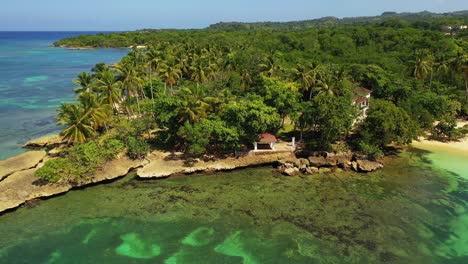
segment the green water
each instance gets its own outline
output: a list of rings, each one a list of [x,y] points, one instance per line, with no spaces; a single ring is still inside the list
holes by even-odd
[[[142,181],[129,177],[107,184],[70,192],[65,195],[37,203],[0,216],[0,263],[276,263],[468,263],[468,200],[466,171],[459,174],[449,171],[428,152],[414,150],[393,161],[384,170],[366,175],[345,173],[306,177],[283,177],[269,168],[262,168],[210,175],[194,175],[155,181]]]

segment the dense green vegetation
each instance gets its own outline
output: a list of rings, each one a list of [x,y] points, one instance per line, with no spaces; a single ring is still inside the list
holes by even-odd
[[[205,153],[228,153],[248,147],[256,139],[259,133],[280,131],[304,140],[308,149],[332,150],[340,142],[347,142],[348,147],[377,158],[389,143],[406,144],[419,135],[432,132],[437,136],[450,137],[463,134],[453,126],[455,118],[466,118],[468,111],[468,43],[463,32],[448,36],[440,32],[412,27],[400,27],[388,22],[364,26],[353,26],[300,30],[216,30],[142,31],[91,36],[82,36],[61,41],[56,45],[105,47],[146,45],[146,48],[135,48],[116,65],[99,64],[89,73],[81,73],[75,81],[78,85],[78,103],[61,105],[58,116],[59,123],[67,128],[61,134],[75,148],[86,142],[104,137],[119,141],[125,146],[130,157],[141,158],[153,147],[182,151],[189,155],[201,155]],[[367,119],[352,126],[360,111],[352,104],[353,92],[358,86],[373,90]],[[51,161],[43,170],[53,166]]]

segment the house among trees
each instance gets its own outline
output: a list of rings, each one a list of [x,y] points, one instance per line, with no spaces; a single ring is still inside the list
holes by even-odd
[[[259,135],[259,139],[258,141],[254,143],[254,151],[261,150],[275,150],[275,146],[278,142],[277,138],[273,135],[271,134],[265,133]]]
[[[354,89],[354,94],[352,99],[353,103],[358,109],[359,113],[356,119],[354,120],[353,125],[363,120],[367,117],[367,111],[369,108],[369,99],[370,101],[372,91],[368,89],[362,87],[358,87]]]
[[[441,29],[444,33],[445,32],[450,33],[452,30],[452,26],[446,25],[444,26],[442,26]]]
[[[358,87],[354,89],[353,104],[354,105],[358,106],[361,111],[366,112],[369,107],[369,102],[371,95],[372,91],[365,88],[359,87]]]

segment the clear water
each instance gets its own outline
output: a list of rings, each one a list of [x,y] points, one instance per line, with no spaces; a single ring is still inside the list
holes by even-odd
[[[56,109],[61,103],[73,100],[74,96],[72,89],[76,86],[72,81],[80,71],[88,71],[98,62],[110,63],[119,61],[128,51],[121,49],[104,49],[80,51],[49,47],[51,43],[65,37],[77,35],[84,32],[0,32],[0,160],[17,155],[22,152],[21,145],[30,139],[59,132],[53,117],[56,115]]]
[[[446,171],[443,166],[436,165],[428,151],[412,150],[391,162],[384,170],[371,174],[343,173],[309,177],[286,177],[279,175],[270,168],[262,168],[210,175],[199,174],[156,181],[140,181],[130,176],[114,182],[74,191],[45,201],[41,201],[0,216],[0,263],[259,263],[468,263],[468,248],[467,181],[460,175]]]

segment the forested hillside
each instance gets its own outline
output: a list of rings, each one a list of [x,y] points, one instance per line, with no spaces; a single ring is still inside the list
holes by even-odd
[[[210,153],[223,153],[247,147],[257,139],[258,134],[266,132],[303,139],[307,150],[351,149],[376,159],[389,143],[406,144],[418,136],[429,133],[438,138],[451,139],[463,136],[466,130],[455,128],[455,118],[466,118],[468,111],[468,46],[466,30],[448,35],[438,31],[413,27],[402,27],[384,22],[359,26],[336,26],[316,29],[284,30],[257,29],[253,30],[148,30],[71,38],[56,42],[57,46],[122,47],[143,45],[134,49],[116,65],[99,64],[89,73],[81,73],[75,81],[79,84],[77,104],[64,104],[59,110],[58,121],[67,128],[61,134],[79,153],[84,147],[112,149],[109,144],[119,149],[125,145],[130,157],[142,158],[150,147],[167,147],[194,156]],[[360,111],[352,102],[356,88],[367,88],[373,92],[366,120],[353,125]]]

